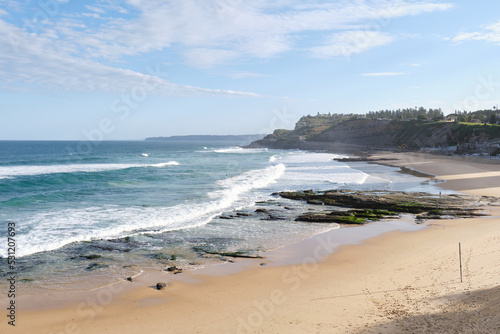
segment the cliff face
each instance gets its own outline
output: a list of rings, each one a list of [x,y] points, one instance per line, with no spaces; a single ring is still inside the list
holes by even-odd
[[[404,145],[409,148],[440,147],[468,143],[472,144],[485,142],[496,138],[500,140],[500,126],[487,126],[479,124],[473,125],[442,122],[394,121],[367,119],[355,119],[342,122],[329,127],[320,124],[316,126],[298,126],[293,130],[277,130],[272,134],[267,136],[261,140],[252,143],[250,147],[263,147],[283,149],[297,148],[302,149],[328,149],[338,145],[350,145],[389,148],[398,147]]]
[[[419,123],[415,121],[405,122],[398,122],[378,120],[362,119],[342,123],[328,129],[310,139],[314,141],[333,142],[344,142],[352,144],[373,146],[380,147],[388,147],[405,145],[412,148],[446,146],[452,141],[452,123]]]

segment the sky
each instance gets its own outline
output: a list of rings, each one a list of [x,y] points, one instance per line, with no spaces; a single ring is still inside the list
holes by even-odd
[[[0,0],[0,140],[135,140],[147,137],[198,134],[267,134],[278,128],[292,129],[300,116],[321,113],[349,113],[362,114],[373,110],[415,107],[441,108],[446,115],[460,109],[471,111],[499,105],[500,95],[500,1],[364,0],[343,1],[293,0],[101,0],[87,1],[65,0]]]

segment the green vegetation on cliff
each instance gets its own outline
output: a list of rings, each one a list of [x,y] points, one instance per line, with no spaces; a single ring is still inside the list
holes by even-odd
[[[477,136],[483,134],[486,138],[490,139],[495,138],[500,138],[500,125],[492,124],[482,124],[474,123],[456,122],[452,127],[452,132],[457,135],[458,142],[468,141],[469,138]]]

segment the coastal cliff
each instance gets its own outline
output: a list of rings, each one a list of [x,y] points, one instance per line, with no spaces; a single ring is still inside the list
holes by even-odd
[[[494,142],[500,140],[500,125],[489,125],[440,121],[432,122],[416,120],[402,121],[362,118],[353,118],[346,120],[337,120],[333,125],[320,121],[326,116],[322,115],[312,117],[308,115],[309,121],[304,123],[304,117],[297,123],[294,130],[277,130],[260,140],[252,142],[248,147],[263,147],[279,149],[331,149],[343,146],[347,148],[361,147],[384,148],[390,149],[397,148],[414,149],[447,147],[451,146],[467,149],[477,149],[480,145],[483,150],[493,152],[495,148]]]

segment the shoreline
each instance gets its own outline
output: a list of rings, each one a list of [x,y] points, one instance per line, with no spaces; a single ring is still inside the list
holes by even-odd
[[[434,155],[423,153],[412,153],[380,152],[369,157],[376,159],[388,159],[392,157],[395,160],[378,161],[375,163],[389,166],[412,169],[427,174],[433,175],[441,180],[446,181],[437,185],[441,188],[473,195],[495,196],[500,197],[500,161],[477,158],[467,158],[439,155]],[[457,164],[460,164],[460,170],[457,170]]]
[[[134,273],[128,272],[138,286],[136,278],[151,276],[158,277],[159,281],[163,281],[167,284],[178,281],[191,281],[185,273],[190,272],[194,275],[204,275],[205,273],[216,276],[229,275],[244,270],[252,265],[252,263],[273,266],[296,264],[290,255],[283,255],[282,249],[286,249],[293,253],[295,247],[299,248],[301,244],[306,243],[318,235],[330,233],[334,229],[342,227],[334,223],[323,224],[329,226],[328,231],[319,231],[302,239],[283,244],[277,247],[262,251],[263,259],[245,259],[233,258],[229,261],[223,262],[210,258],[199,264],[199,267],[181,267],[184,274],[179,275],[168,274],[159,267],[167,268],[171,265],[161,265],[153,261],[147,262],[135,269]],[[112,273],[107,279],[103,276],[95,277],[92,272],[79,274],[78,278],[69,281],[65,280],[61,283],[63,287],[59,289],[56,281],[51,282],[49,286],[22,286],[18,294],[31,299],[27,310],[41,310],[69,306],[83,300],[82,296],[89,292],[123,283],[128,275]],[[350,240],[362,240],[379,235],[374,232],[372,236],[364,231],[370,224],[360,226],[356,225],[343,224],[342,229],[356,229],[349,232],[353,235],[346,237]],[[90,283],[79,284],[97,278],[99,283]],[[44,300],[41,302],[33,302],[33,298]],[[337,246],[350,243],[339,241]],[[403,217],[389,220],[403,221]],[[356,166],[349,166],[356,170]],[[287,204],[293,207],[294,203]],[[305,210],[302,206],[299,210]],[[27,291],[24,295],[24,287]],[[394,231],[399,228],[393,227]],[[420,177],[427,177],[420,175],[416,175]],[[384,226],[379,229],[384,230]],[[281,253],[282,255],[274,256]]]
[[[329,232],[325,232],[300,243],[312,243],[306,256],[297,263],[277,266],[271,265],[261,266],[258,260],[243,261],[232,264],[215,265],[221,274],[220,266],[244,267],[234,273],[226,273],[221,276],[195,270],[178,276],[164,291],[156,291],[151,285],[161,274],[146,273],[136,282],[118,282],[114,288],[103,288],[94,295],[94,304],[90,303],[88,293],[78,300],[72,294],[70,303],[61,308],[32,311],[20,311],[22,321],[17,329],[27,333],[35,328],[41,333],[57,330],[67,333],[70,327],[86,332],[98,333],[103,332],[103,326],[116,326],[115,330],[125,333],[136,333],[145,325],[158,328],[163,320],[155,319],[156,323],[145,322],[147,318],[144,313],[160,315],[166,312],[167,323],[187,333],[194,332],[195,327],[200,333],[229,332],[258,332],[271,333],[280,331],[272,328],[277,324],[273,317],[279,314],[279,319],[291,317],[303,323],[302,318],[321,320],[314,314],[310,315],[294,313],[294,300],[306,290],[320,294],[321,287],[311,283],[326,282],[328,275],[335,274],[335,268],[340,269],[345,277],[337,277],[338,281],[347,286],[354,284],[357,276],[342,269],[346,267],[358,272],[363,272],[362,265],[373,266],[366,259],[349,262],[354,254],[360,254],[370,248],[383,249],[385,243],[395,243],[402,247],[401,239],[412,240],[402,232],[390,232],[363,240],[362,244],[342,245],[331,254],[326,254],[325,249],[334,247],[326,242],[318,252],[316,247]],[[440,187],[451,181],[456,181],[446,186],[451,190],[477,193],[481,189],[485,189],[483,195],[499,194],[496,183],[488,183],[490,175],[500,175],[499,168],[483,168],[468,163],[467,170],[460,169],[460,173],[440,175],[436,173],[428,173],[450,179]],[[399,167],[403,164],[409,164],[411,168],[423,172],[448,170],[451,163],[456,170],[458,164],[441,160],[437,169],[426,160],[406,154],[405,158],[395,162],[390,160],[391,166]],[[427,238],[432,237],[432,232],[450,229],[456,224],[466,231],[467,226],[462,219],[430,223],[428,228],[411,234],[423,235]],[[226,313],[225,323],[218,324],[206,317],[215,315],[211,308],[206,316],[201,314],[205,310],[197,308],[199,312],[192,316],[189,305],[195,301]],[[358,327],[353,320],[349,320],[351,325],[343,328],[341,323],[335,328],[332,324],[320,329],[320,333],[335,333],[342,328],[338,333],[347,333],[349,329]],[[359,314],[363,309],[374,317],[360,322],[377,324],[377,318],[373,309],[367,310],[356,301],[351,306]],[[123,327],[130,312],[136,316],[144,316],[135,329]],[[313,328],[302,325],[292,328],[278,321],[283,331],[306,332]],[[493,217],[469,218],[483,225],[492,225]],[[181,324],[187,317],[192,321],[192,330],[186,330]],[[284,247],[293,249],[300,255],[304,249],[294,245]],[[470,189],[471,179],[484,188]],[[243,300],[244,306],[235,308],[234,299]],[[369,299],[364,290],[351,287],[361,295]],[[466,178],[468,170],[475,171],[474,177]],[[307,304],[313,307],[315,303],[302,301],[298,305]],[[27,328],[29,321],[40,325]],[[250,284],[246,292],[242,282]],[[211,326],[203,326],[203,321],[208,321]],[[255,318],[240,316],[257,314]],[[60,302],[69,302],[62,295]],[[26,296],[24,301],[35,303]],[[323,310],[319,308],[318,313],[325,315]],[[352,333],[362,332],[361,327]],[[116,314],[120,320],[112,320]],[[348,276],[353,282],[345,281]],[[174,314],[181,318],[176,321]],[[261,322],[260,326],[251,326]],[[389,249],[390,255],[395,251]],[[323,256],[314,257],[316,253]],[[268,318],[266,313],[272,313]]]

